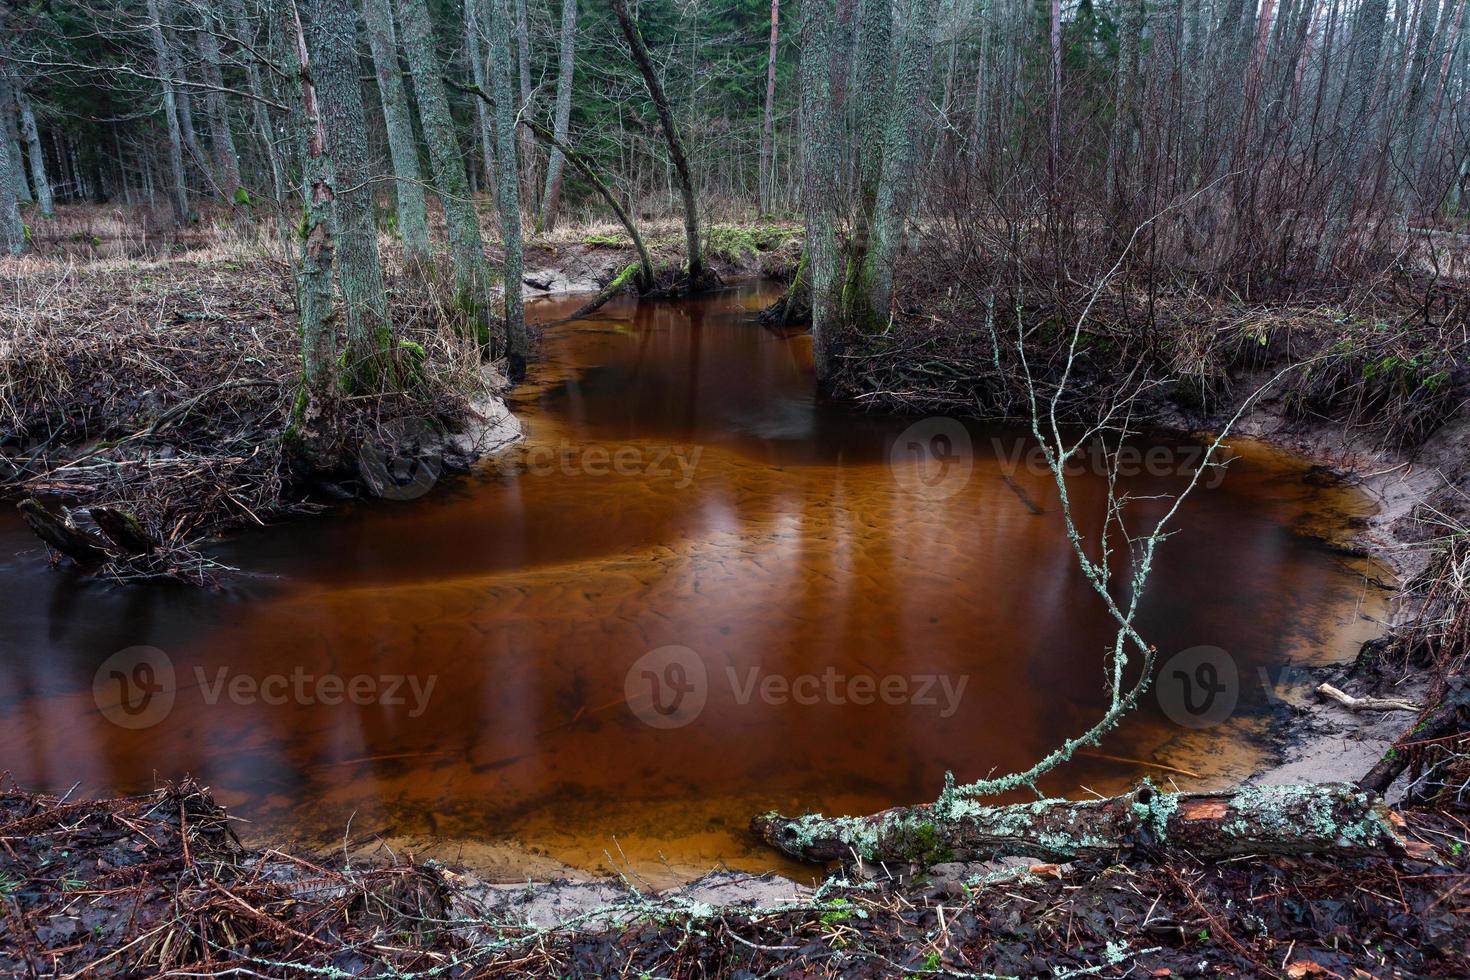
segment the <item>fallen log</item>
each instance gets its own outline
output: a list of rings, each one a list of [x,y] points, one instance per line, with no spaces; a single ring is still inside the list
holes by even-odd
[[[107,562],[110,557],[99,540],[77,526],[71,521],[69,512],[59,516],[46,509],[36,498],[26,498],[18,503],[17,508],[25,522],[39,538],[56,551],[65,555],[84,568],[93,568]]]
[[[581,319],[596,311],[612,299],[624,291],[634,287],[637,277],[640,273],[640,263],[634,262],[628,265],[611,280],[590,300],[566,319],[572,320]]]
[[[986,806],[947,791],[937,803],[889,809],[870,816],[827,818],[817,815],[791,818],[768,812],[751,821],[756,836],[791,857],[812,862],[882,862],[926,866],[947,862],[1013,856],[1060,862],[1089,858],[1107,860],[1136,847],[1178,848],[1202,859],[1220,859],[1246,854],[1294,855],[1312,853],[1346,857],[1407,853],[1409,845],[1395,830],[1399,820],[1377,795],[1347,784],[1248,786],[1229,793],[1165,793],[1145,781],[1133,793],[1091,801],[1045,800],[1023,804]]]

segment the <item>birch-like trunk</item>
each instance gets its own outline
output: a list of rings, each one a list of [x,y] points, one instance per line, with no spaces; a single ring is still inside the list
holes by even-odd
[[[563,0],[562,6],[558,80],[552,133],[558,143],[566,143],[569,133],[575,63],[577,0]],[[553,145],[549,155],[546,180],[538,222],[538,231],[554,229],[559,207],[565,159],[560,149]]]
[[[492,337],[493,323],[489,293],[492,281],[476,212],[470,197],[464,166],[425,0],[397,0],[397,13],[403,47],[412,68],[411,78],[437,189],[444,209],[459,304],[473,323],[479,342],[486,345],[503,342],[505,337]]]
[[[342,379],[353,390],[369,389],[391,379],[391,329],[377,243],[374,201],[374,174],[369,163],[358,54],[357,16],[350,0],[308,0],[312,74],[325,129],[332,171],[336,261],[345,316],[346,337]]]
[[[20,114],[22,132],[27,146],[32,182],[35,188],[35,200],[43,216],[48,218],[54,216],[54,198],[52,188],[46,172],[44,152],[39,133],[39,129],[30,99],[22,89],[16,89],[15,98]]]
[[[475,85],[486,91],[490,84],[485,62],[486,34],[481,25],[482,15],[481,0],[463,0],[463,9],[465,29],[465,46]],[[497,162],[496,158],[494,125],[491,108],[477,100],[475,108],[482,153],[484,182],[487,187],[494,188],[496,184]]]
[[[517,133],[513,78],[511,74],[511,13],[506,0],[488,0],[492,4],[490,26],[493,96],[495,101],[498,169],[497,194],[504,253],[504,311],[508,348],[508,366],[511,380],[519,380],[523,375],[529,348],[524,316],[522,281],[523,275],[523,247],[519,193],[520,187],[516,147]]]
[[[165,38],[158,0],[145,0],[148,33],[154,56],[156,72],[161,80],[163,109],[168,136],[170,182],[170,192],[177,225],[192,222],[184,160],[183,136],[174,79],[173,60]]]
[[[513,106],[513,118],[522,119],[534,115],[535,90],[532,84],[530,53],[530,29],[526,0],[514,0],[514,4],[517,78],[519,99]],[[520,149],[519,165],[527,198],[533,203],[537,190],[534,173],[537,150],[535,134],[526,126],[522,125],[518,130],[518,141]]]
[[[426,270],[430,262],[427,211],[410,107],[399,66],[397,37],[389,0],[364,0],[365,21],[385,123],[394,178],[397,226],[404,248],[406,262],[410,268],[419,271]]]

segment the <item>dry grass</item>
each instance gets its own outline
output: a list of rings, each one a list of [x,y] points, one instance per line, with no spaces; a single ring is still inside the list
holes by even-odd
[[[0,469],[0,495],[66,497],[75,507],[116,506],[135,514],[153,537],[191,567],[201,567],[190,547],[200,539],[235,525],[260,523],[305,506],[314,488],[295,472],[282,445],[299,387],[299,339],[291,265],[284,256],[288,246],[268,223],[246,232],[221,224],[193,234],[185,251],[81,258],[68,249],[44,248],[23,258],[0,261],[0,449],[8,466]],[[361,393],[345,399],[342,412],[344,482],[353,480],[354,442],[368,439],[384,421],[408,417],[457,428],[488,390],[477,347],[445,311],[454,309],[440,284],[409,280],[388,264],[396,336],[424,351],[415,361],[408,390]],[[56,225],[109,231],[132,226],[114,215],[61,214]]]

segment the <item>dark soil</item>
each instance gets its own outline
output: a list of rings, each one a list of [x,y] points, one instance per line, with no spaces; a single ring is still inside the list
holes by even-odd
[[[8,975],[435,976],[883,977],[900,975],[1365,977],[1470,975],[1470,859],[1465,801],[1404,813],[1407,837],[1432,847],[1433,860],[1385,859],[1332,863],[1310,859],[1251,859],[1204,865],[1180,854],[1129,853],[1111,861],[990,870],[940,868],[926,880],[829,884],[808,901],[780,908],[712,907],[633,894],[604,911],[602,928],[536,930],[486,911],[479,883],[434,864],[345,862],[341,857],[245,849],[206,790],[187,782],[143,797],[79,802],[9,788],[0,793],[0,900],[6,925],[0,940],[0,970]]]

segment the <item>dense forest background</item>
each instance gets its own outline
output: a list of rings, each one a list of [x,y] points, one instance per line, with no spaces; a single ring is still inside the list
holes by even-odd
[[[915,97],[922,115],[914,181],[1008,202],[1001,210],[1013,216],[1038,187],[1025,171],[1049,171],[1047,192],[1070,195],[1066,210],[1095,209],[1121,232],[1214,182],[1230,193],[1197,203],[1196,235],[1233,239],[1215,258],[1234,257],[1266,245],[1289,251],[1320,235],[1332,252],[1353,218],[1384,210],[1422,221],[1464,218],[1466,171],[1464,0],[1179,0],[1072,3],[922,0],[875,4],[844,0],[811,0],[809,15],[837,44],[831,98],[846,113],[846,138],[833,148],[853,163],[876,138],[892,97]],[[7,3],[3,36],[5,141],[20,202],[167,202],[170,140],[180,141],[191,200],[255,203],[289,198],[300,182],[303,152],[289,15],[296,6],[284,0],[132,0],[97,2]],[[798,210],[801,206],[800,9],[791,0],[644,0],[632,9],[687,145],[701,207],[716,215]],[[570,112],[556,131],[597,164],[636,212],[676,210],[680,194],[657,116],[608,3],[509,0],[516,112],[552,127],[562,98]],[[489,40],[496,2],[426,4],[443,72],[461,81],[485,77],[495,61]],[[469,189],[489,190],[495,168],[490,113],[470,95],[451,89],[450,101]],[[378,173],[392,173],[380,82],[365,29],[357,40],[370,156]],[[523,132],[520,206],[540,221],[552,152]],[[894,92],[901,42],[911,31],[922,32],[926,63],[920,87]],[[573,209],[601,210],[584,177],[568,172],[567,201]],[[1243,227],[1226,229],[1203,209],[1226,199]],[[395,63],[409,79],[425,69],[400,43]],[[310,33],[324,13],[305,2],[299,12]],[[763,168],[763,131],[769,111],[771,134]],[[881,26],[867,7],[885,7]]]

